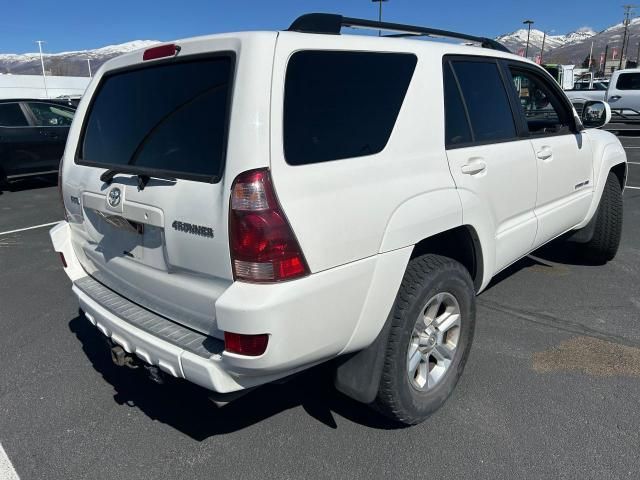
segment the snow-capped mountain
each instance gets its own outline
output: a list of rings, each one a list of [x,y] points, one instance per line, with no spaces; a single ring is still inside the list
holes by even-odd
[[[604,54],[605,50],[609,51],[607,57],[610,61],[615,54],[616,58],[620,58],[624,33],[624,25],[620,23],[608,28],[594,35],[588,37],[580,41],[565,44],[552,50],[547,56],[545,53],[545,60],[557,63],[574,64],[579,65],[587,58],[591,50],[593,43],[593,58],[598,66],[600,63],[600,59]],[[628,60],[635,61],[640,55],[640,50],[639,46],[640,38],[640,18],[632,19],[628,28],[627,46],[624,56]]]
[[[155,40],[136,40],[116,45],[110,45],[96,49],[43,54],[46,70],[52,75],[88,76],[87,58],[91,63],[91,67],[94,72],[102,63],[116,56],[133,51],[146,48],[159,42]],[[21,54],[0,54],[0,73],[25,74],[41,74],[40,56],[38,52]]]
[[[588,55],[593,42],[593,57],[597,62],[608,44],[609,60],[615,52],[620,55],[624,26],[621,22],[597,33],[587,26],[565,35],[549,34],[544,40],[544,62],[581,64]],[[52,75],[88,76],[87,58],[90,62],[93,72],[107,60],[121,54],[148,47],[159,42],[153,40],[136,40],[130,42],[88,50],[44,54],[45,69]],[[39,53],[27,53],[25,54],[0,54],[0,73],[27,74],[41,74]],[[495,38],[514,53],[524,52],[527,40],[527,29],[523,28]],[[640,57],[640,18],[634,18],[629,25],[629,37],[626,57],[631,60],[635,60],[636,56]],[[530,33],[529,46],[529,57],[536,57],[541,51],[544,34],[541,30],[532,29]]]
[[[546,35],[546,39],[544,32],[536,29],[531,29],[529,41],[529,56],[535,55],[540,52],[544,39],[544,48],[545,52],[567,45],[582,42],[596,34],[596,32],[586,26],[576,31],[563,35]],[[496,40],[503,44],[513,52],[516,53],[520,50],[526,48],[527,38],[528,33],[527,29],[519,29],[517,31],[497,37]]]

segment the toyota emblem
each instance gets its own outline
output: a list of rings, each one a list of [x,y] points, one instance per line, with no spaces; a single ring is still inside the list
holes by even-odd
[[[116,187],[114,187],[109,193],[107,198],[107,202],[110,207],[114,208],[118,206],[120,204],[121,200],[121,192],[120,188]]]

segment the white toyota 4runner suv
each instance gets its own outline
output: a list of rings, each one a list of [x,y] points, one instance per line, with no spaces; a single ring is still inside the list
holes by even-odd
[[[475,299],[496,273],[559,235],[578,243],[585,256],[604,263],[616,255],[622,227],[622,195],[627,171],[625,153],[615,135],[588,126],[602,126],[611,116],[603,102],[587,104],[581,121],[557,83],[540,67],[510,53],[492,40],[425,28],[368,21],[327,14],[311,14],[298,18],[287,31],[220,34],[178,41],[121,56],[106,63],[94,77],[76,112],[59,175],[66,220],[50,231],[85,317],[109,339],[115,363],[126,366],[141,360],[151,371],[189,380],[212,391],[214,398],[227,399],[264,383],[281,379],[323,362],[333,361],[337,389],[402,423],[417,424],[446,401],[461,374],[471,346],[476,313]],[[394,36],[338,35],[344,25],[394,31]],[[401,37],[442,36],[479,43],[479,47]]]

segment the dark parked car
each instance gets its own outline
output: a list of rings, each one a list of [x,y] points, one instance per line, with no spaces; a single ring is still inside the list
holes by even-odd
[[[52,173],[57,172],[64,149],[69,129],[75,113],[75,107],[64,100],[18,99],[0,100],[0,183],[22,177]]]

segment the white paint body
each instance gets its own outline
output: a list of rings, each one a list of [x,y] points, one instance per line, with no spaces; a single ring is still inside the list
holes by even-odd
[[[269,333],[268,351],[256,358],[225,353],[194,365],[192,355],[164,341],[151,338],[77,293],[83,308],[104,333],[131,351],[143,343],[153,364],[162,359],[177,375],[219,392],[228,392],[270,381],[346,353],[360,350],[373,342],[387,319],[414,246],[423,239],[466,224],[477,233],[484,266],[477,290],[482,291],[497,272],[558,235],[586,224],[594,214],[610,167],[627,160],[617,137],[602,131],[586,130],[575,135],[445,150],[442,58],[448,54],[487,56],[523,61],[520,57],[486,49],[422,41],[359,36],[318,35],[287,32],[254,32],[211,36],[179,41],[180,56],[225,50],[237,53],[225,173],[216,185],[179,179],[171,188],[137,190],[134,178],[118,177],[124,198],[116,211],[106,206],[107,191],[98,176],[105,170],[75,164],[74,159],[81,126],[91,98],[105,71],[142,63],[141,50],[107,62],[96,75],[80,105],[70,132],[62,166],[63,198],[70,220],[51,230],[55,250],[64,253],[71,281],[88,274],[105,281],[117,292],[143,299],[147,307],[195,330],[220,339],[225,331],[248,334]],[[306,49],[405,52],[416,54],[417,65],[390,139],[380,154],[294,167],[284,161],[282,122],[286,65],[293,52]],[[230,187],[236,176],[247,170],[269,167],[277,194],[312,272],[302,279],[276,284],[251,284],[232,280],[227,230]],[[120,240],[101,237],[86,217],[101,211],[133,219],[148,218],[149,226],[163,231],[165,244],[144,250],[143,264],[121,256],[109,257],[95,246]],[[186,236],[167,227],[177,218],[215,227],[215,239]],[[480,157],[488,164],[481,175],[462,175],[461,166]],[[543,160],[535,155],[545,147],[553,152]],[[584,188],[576,190],[575,185],[589,179]]]

